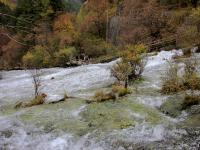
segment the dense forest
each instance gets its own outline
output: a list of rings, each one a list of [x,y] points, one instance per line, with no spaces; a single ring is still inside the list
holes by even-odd
[[[56,1],[50,0],[0,0],[0,63],[0,69],[23,68],[21,67],[31,68],[35,67],[40,68],[44,67],[65,66],[69,65],[78,60],[85,62],[99,62],[109,60],[118,57],[122,51],[126,51],[128,46],[146,47],[148,51],[157,51],[161,49],[169,50],[175,48],[190,48],[200,45],[200,9],[198,0],[84,0],[60,0]]]

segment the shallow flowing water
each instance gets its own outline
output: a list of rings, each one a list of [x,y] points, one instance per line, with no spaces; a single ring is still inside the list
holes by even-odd
[[[101,103],[86,104],[84,99],[86,99],[93,95],[96,90],[109,90],[111,85],[115,80],[110,75],[110,69],[117,61],[104,64],[97,64],[82,66],[74,68],[60,68],[44,69],[40,71],[42,83],[41,91],[48,95],[46,104],[28,108],[14,109],[14,104],[18,101],[25,101],[30,100],[33,96],[33,89],[32,80],[30,76],[30,71],[6,71],[2,72],[3,78],[0,82],[0,149],[14,149],[27,150],[31,149],[42,150],[109,150],[156,149],[175,149],[192,148],[188,143],[195,142],[194,149],[198,149],[198,145],[199,135],[190,137],[181,124],[187,117],[187,113],[183,112],[179,117],[173,118],[166,116],[157,108],[170,97],[159,94],[159,90],[161,86],[160,78],[168,66],[166,62],[172,59],[173,56],[178,54],[181,55],[182,51],[172,51],[168,52],[164,51],[155,56],[148,57],[148,62],[143,75],[144,81],[136,84],[131,88],[133,93],[114,102],[112,101]],[[47,104],[49,102],[58,100],[63,97],[66,92],[70,95],[76,97],[65,102],[54,104]],[[187,141],[183,141],[183,137],[188,137]],[[197,115],[196,123],[198,128],[198,117]]]

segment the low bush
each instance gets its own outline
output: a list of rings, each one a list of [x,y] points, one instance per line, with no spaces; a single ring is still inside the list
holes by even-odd
[[[183,63],[185,63],[185,69],[184,67],[185,73],[183,77],[184,77],[184,83],[185,89],[196,90],[200,90],[200,78],[197,73],[197,67],[198,65],[197,60],[196,58],[192,58],[192,59],[187,60]]]
[[[117,97],[122,97],[128,94],[131,94],[131,91],[129,89],[125,88],[124,87],[124,86],[117,85],[113,85],[112,90],[112,92],[116,94],[117,95],[119,96]]]
[[[146,46],[142,44],[137,44],[139,45],[128,45],[126,46],[126,50],[127,51],[123,52],[122,58],[124,62],[128,62],[130,65],[132,69],[132,70],[129,76],[129,79],[134,80],[141,76],[142,72],[143,73],[145,65],[146,65],[147,61],[146,57],[144,56],[146,56],[147,48]]]
[[[200,96],[199,95],[195,95],[191,94],[193,95],[186,95],[183,103],[183,109],[185,109],[193,105],[197,105],[200,104]]]
[[[130,81],[134,81],[141,77],[142,72],[143,73],[146,62],[145,55],[146,57],[146,46],[141,44],[139,45],[127,45],[121,55],[121,61],[117,62],[111,69],[111,75],[116,78],[119,83],[123,83],[124,87],[127,88]]]
[[[183,85],[178,82],[179,81],[171,80],[172,81],[169,80],[165,82],[162,86],[161,93],[166,94],[175,93],[183,90],[184,89]]]
[[[66,48],[59,50],[60,51],[55,54],[56,59],[56,63],[60,65],[66,65],[66,63],[71,61],[77,54],[77,51],[75,47],[70,47]]]
[[[177,65],[170,64],[170,66],[164,77],[161,78],[163,83],[162,82],[162,86],[161,93],[165,94],[174,93],[181,91],[184,89],[182,77],[181,79],[178,75],[178,69]]]
[[[96,92],[92,99],[93,99],[92,102],[103,102],[111,100],[115,100],[116,98],[115,94],[111,92],[107,93],[103,92],[104,91],[100,91]]]
[[[163,82],[161,92],[164,94],[175,93],[184,90],[200,90],[200,78],[197,73],[197,69],[196,67],[198,66],[196,58],[192,58],[192,59],[187,60],[184,62],[185,66],[184,69],[184,73],[182,77],[178,75],[178,69],[177,65],[173,64],[170,64],[170,66],[166,73],[164,77],[161,78]]]
[[[126,89],[128,86],[129,76],[132,72],[132,68],[129,63],[124,62],[120,61],[121,62],[117,62],[111,69],[111,76],[115,77],[120,84],[124,83],[123,84],[123,85]]]
[[[22,59],[24,66],[33,68],[34,67],[40,68],[41,67],[46,67],[50,65],[51,64],[51,60],[52,60],[50,55],[49,54],[46,50],[46,48],[40,45],[38,45],[34,47],[32,51],[29,51],[25,54],[27,55],[24,55]]]
[[[195,73],[194,73],[189,76],[185,76],[184,79],[184,85],[185,89],[198,90],[200,90],[200,77]]]
[[[91,58],[97,58],[97,57],[109,54],[112,54],[114,52],[115,48],[112,44],[106,42],[105,40],[98,37],[96,37],[92,35],[82,35],[84,36],[80,37],[79,41],[80,49],[82,49],[82,50],[85,54]]]
[[[195,92],[193,91],[198,90],[200,90],[200,78],[197,73],[197,69],[196,67],[198,66],[196,58],[192,58],[188,60],[187,59],[184,63],[185,65],[184,69],[184,73],[182,77],[178,76],[178,69],[177,65],[170,64],[169,70],[166,73],[165,77],[163,79],[162,77],[163,83],[161,92],[164,94],[176,93],[177,92],[184,90],[190,90],[192,94],[188,95],[187,93],[184,99],[181,104],[181,109],[179,110],[183,110],[186,109],[191,106],[194,105],[200,104],[200,96],[194,94]],[[174,108],[176,107],[171,107]]]
[[[32,100],[28,102],[18,102],[15,106],[15,108],[23,108],[30,107],[43,104],[45,101],[45,97],[46,99],[47,95],[43,93],[44,94],[39,95],[35,98]]]

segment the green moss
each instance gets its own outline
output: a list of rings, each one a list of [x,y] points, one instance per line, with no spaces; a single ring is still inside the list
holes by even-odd
[[[163,116],[160,115],[159,111],[158,111],[154,109],[143,105],[136,102],[130,102],[129,100],[127,101],[128,100],[123,100],[124,107],[126,108],[126,107],[130,109],[132,111],[141,115],[142,116],[144,116],[145,121],[149,122],[147,123],[155,124],[163,122],[164,120]],[[130,96],[129,99],[131,99]],[[144,121],[143,119],[142,121]]]
[[[121,98],[114,102],[110,101],[107,101],[103,103],[93,103],[89,105],[88,106],[86,110],[81,113],[82,119],[83,117],[84,122],[88,122],[88,125],[91,130],[98,129],[103,130],[107,130],[120,129],[127,128],[136,124],[136,122],[141,122],[145,121],[151,124],[157,124],[163,122],[164,120],[163,116],[160,115],[159,111],[153,109],[145,106],[136,102],[132,101],[130,97],[128,99],[126,98]],[[134,116],[135,113],[141,115],[141,119],[136,116]]]
[[[184,100],[183,96],[173,96],[169,98],[166,102],[161,105],[160,110],[164,113],[172,117],[176,117],[180,115],[183,107],[182,108],[183,100]]]
[[[81,115],[85,122],[88,122],[88,126],[92,129],[96,129],[107,130],[119,129],[134,125],[135,123],[134,119],[132,119],[132,118],[128,110],[129,109],[125,109],[122,107],[120,107],[119,103],[106,102],[104,103],[94,103],[88,106],[87,108]]]

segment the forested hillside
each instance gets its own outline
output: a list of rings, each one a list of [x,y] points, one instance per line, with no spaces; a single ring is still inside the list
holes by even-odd
[[[0,69],[10,69],[18,67],[39,68],[45,67],[64,66],[69,65],[78,60],[90,62],[96,62],[117,57],[120,53],[126,50],[127,45],[141,45],[147,47],[150,51],[154,50],[178,48],[188,48],[200,45],[200,13],[199,0],[87,0],[83,1],[79,0],[16,0],[0,0],[0,22],[1,26],[0,31]]]

